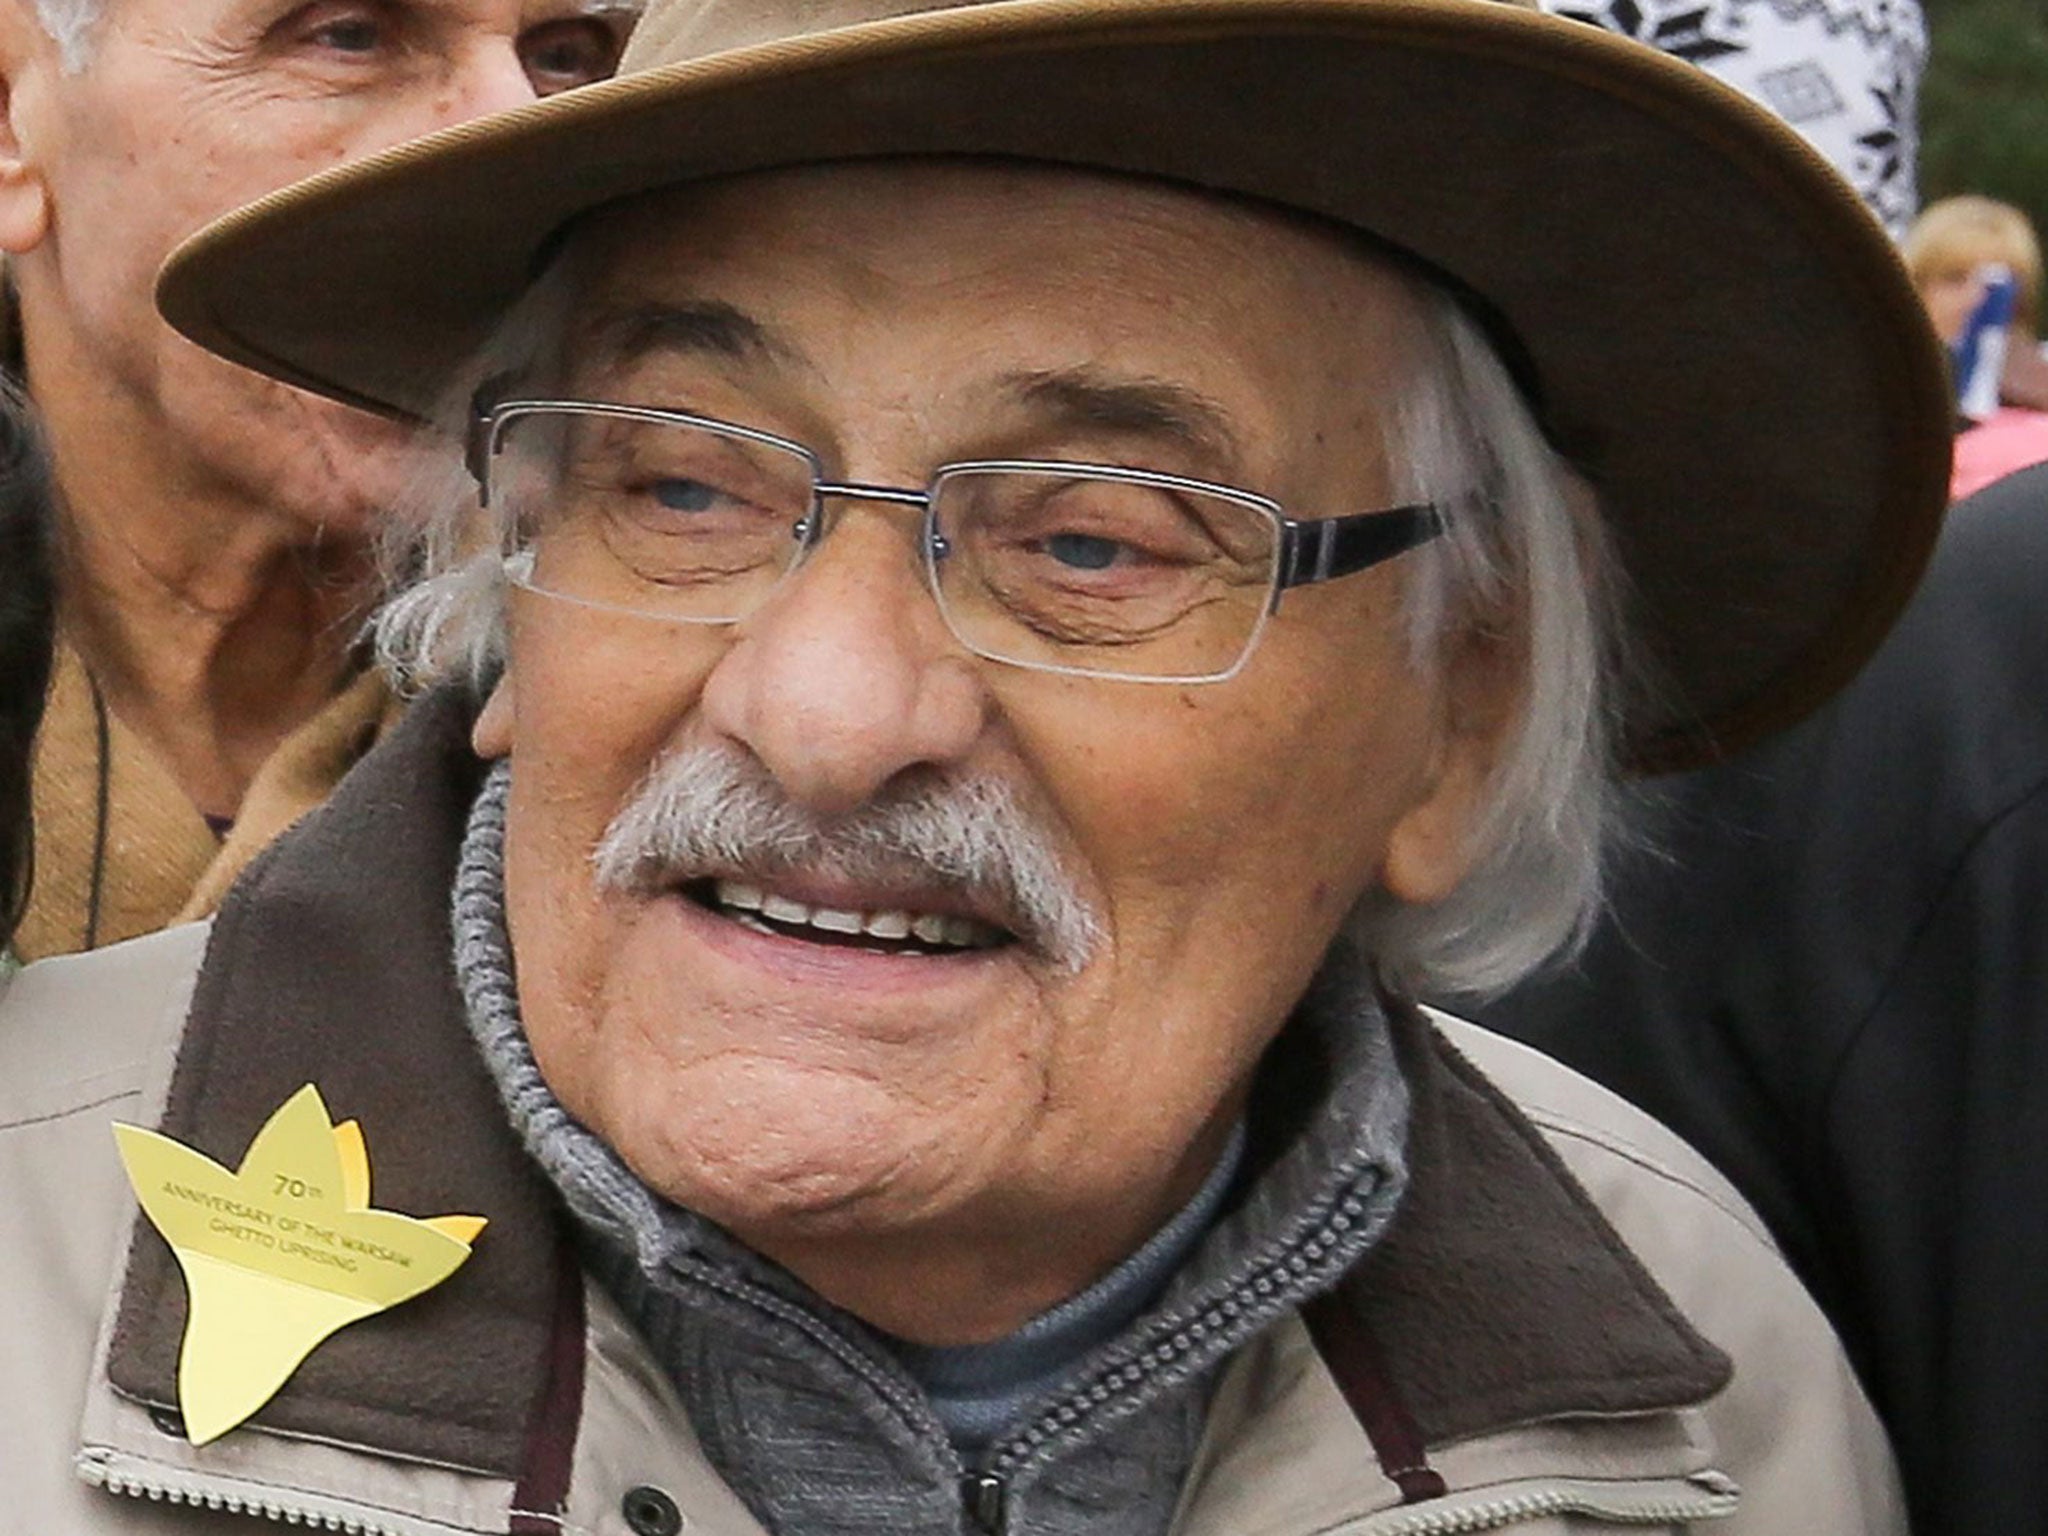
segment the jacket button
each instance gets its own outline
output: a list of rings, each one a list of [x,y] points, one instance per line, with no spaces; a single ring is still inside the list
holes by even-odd
[[[678,1536],[683,1524],[679,1509],[670,1495],[660,1489],[643,1485],[629,1490],[624,1496],[621,1507],[624,1518],[636,1536]]]

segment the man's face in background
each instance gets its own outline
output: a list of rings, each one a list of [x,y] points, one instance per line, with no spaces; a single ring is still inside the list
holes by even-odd
[[[50,425],[60,469],[70,455],[110,451],[148,452],[168,496],[239,497],[308,528],[358,533],[391,499],[408,469],[401,430],[371,416],[318,400],[211,357],[173,333],[153,309],[153,276],[170,249],[206,222],[292,180],[451,124],[611,74],[637,7],[612,0],[105,0],[80,49],[60,49],[27,0],[3,0],[9,172],[0,182],[0,239],[21,299],[30,388]]]

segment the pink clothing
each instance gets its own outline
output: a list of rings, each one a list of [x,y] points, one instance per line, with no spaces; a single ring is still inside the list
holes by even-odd
[[[1959,500],[2015,471],[2048,460],[2048,412],[2003,405],[1996,412],[1955,439],[1950,499]]]

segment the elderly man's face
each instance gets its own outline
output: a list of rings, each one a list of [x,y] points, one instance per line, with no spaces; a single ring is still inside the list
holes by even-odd
[[[214,217],[300,177],[433,129],[611,73],[631,15],[620,0],[106,0],[82,70],[70,70],[34,18],[32,0],[2,0],[8,71],[8,125],[16,172],[0,181],[0,246],[12,254],[29,326],[31,388],[72,391],[90,412],[116,411],[122,431],[147,433],[167,495],[235,493],[303,521],[349,528],[388,505],[401,476],[398,433],[387,424],[269,382],[211,357],[173,333],[153,311],[153,275],[173,245]]]
[[[508,678],[478,726],[479,749],[514,762],[506,857],[509,912],[527,1026],[542,1070],[565,1104],[665,1195],[717,1218],[871,1321],[955,1340],[998,1332],[1114,1264],[1194,1191],[1238,1116],[1249,1077],[1358,895],[1375,881],[1412,901],[1441,895],[1463,872],[1459,845],[1488,750],[1443,678],[1410,665],[1401,619],[1402,563],[1288,595],[1242,674],[1220,685],[1135,684],[1014,669],[970,655],[943,622],[920,567],[912,508],[839,500],[826,539],[762,607],[733,627],[681,626],[516,592]],[[686,408],[809,444],[831,478],[921,487],[938,465],[980,457],[1080,460],[1160,469],[1260,490],[1303,517],[1373,509],[1391,500],[1381,429],[1416,319],[1402,284],[1320,233],[1176,191],[1052,170],[878,164],[753,177],[636,206],[586,237],[595,275],[571,329],[570,396]],[[640,887],[606,888],[592,854],[659,761],[706,751],[776,803],[830,824],[918,788],[1019,822],[1100,928],[1069,964],[1014,909],[922,869],[849,876],[828,858],[777,871],[737,857],[739,891],[706,880],[703,855]],[[933,1315],[869,1285],[867,1264],[916,1253],[933,1287],[1001,1299]],[[966,913],[985,926],[903,942],[901,919]],[[819,909],[862,919],[857,937],[805,918]],[[693,816],[737,793],[728,785],[698,797]]]

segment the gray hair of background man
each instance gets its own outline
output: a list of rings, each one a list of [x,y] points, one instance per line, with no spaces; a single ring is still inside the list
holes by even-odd
[[[1492,344],[1462,306],[1426,280],[1402,273],[1424,316],[1421,344],[1382,418],[1397,501],[1430,501],[1447,511],[1448,534],[1407,557],[1404,596],[1413,665],[1431,668],[1474,629],[1519,623],[1527,637],[1528,669],[1520,717],[1492,774],[1490,803],[1474,834],[1472,871],[1450,898],[1424,907],[1369,892],[1351,916],[1353,936],[1391,984],[1417,996],[1440,998],[1497,993],[1582,943],[1600,906],[1604,850],[1615,803],[1611,758],[1625,658],[1613,611],[1608,541],[1590,489],[1547,444]],[[473,486],[452,455],[441,459],[388,529],[386,557],[393,595],[375,620],[379,658],[397,686],[408,692],[463,677],[480,689],[503,664],[507,589],[496,548],[479,554]],[[569,260],[559,262],[504,320],[465,378],[549,376],[579,285]],[[443,415],[455,443],[471,408],[472,389],[451,390]]]

